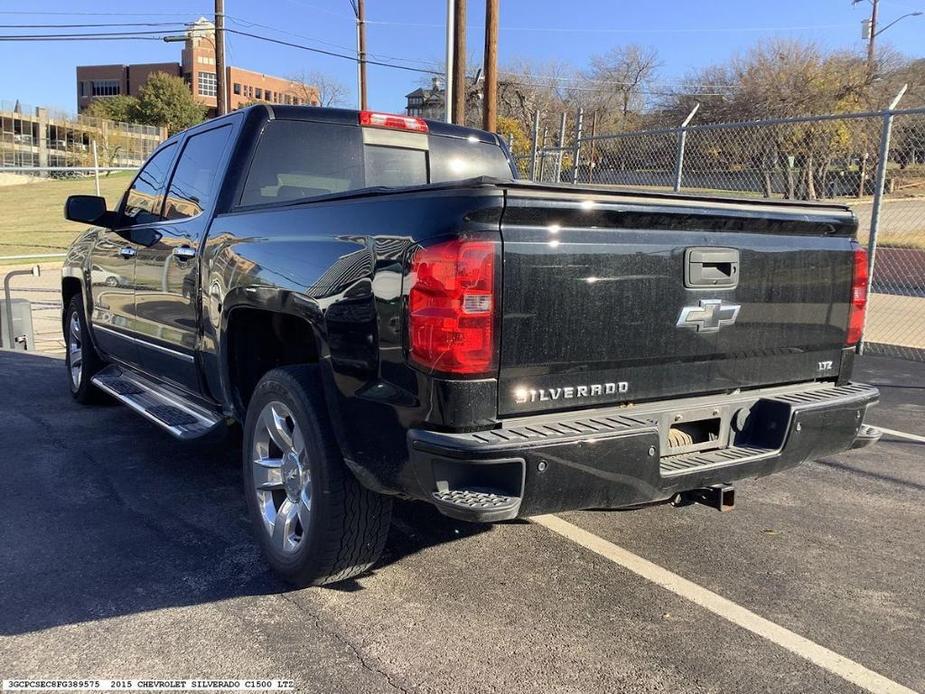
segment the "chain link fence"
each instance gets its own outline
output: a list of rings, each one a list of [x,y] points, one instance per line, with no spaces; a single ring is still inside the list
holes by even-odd
[[[533,153],[518,159],[520,169],[536,181],[611,185],[648,190],[699,193],[759,199],[829,200],[849,205],[859,217],[859,240],[870,248],[872,269],[871,290],[864,350],[925,361],[925,108],[735,123],[708,124],[590,136],[582,132],[582,114],[576,114],[570,127],[553,117],[553,136],[535,120]]]

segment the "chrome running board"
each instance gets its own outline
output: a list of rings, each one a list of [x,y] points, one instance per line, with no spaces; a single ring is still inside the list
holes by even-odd
[[[120,366],[109,365],[92,378],[92,383],[97,387],[178,439],[183,440],[199,439],[222,430],[225,426],[225,419],[220,413],[209,410],[191,402],[176,392],[138,373]]]

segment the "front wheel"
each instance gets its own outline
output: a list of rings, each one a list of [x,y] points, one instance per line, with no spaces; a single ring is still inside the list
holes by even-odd
[[[79,402],[86,404],[102,401],[104,394],[91,384],[92,377],[102,368],[103,364],[90,339],[82,298],[78,293],[70,301],[64,316],[64,334],[66,346],[65,362],[71,394]]]
[[[367,571],[380,556],[386,540],[391,514],[391,499],[363,488],[344,464],[329,422],[317,366],[302,365],[273,369],[260,380],[249,402],[245,424],[243,454],[243,476],[250,515],[258,541],[271,567],[286,580],[300,586],[329,584],[347,579]]]

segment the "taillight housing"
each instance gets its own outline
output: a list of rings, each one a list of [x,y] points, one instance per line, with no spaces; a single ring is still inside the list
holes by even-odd
[[[464,239],[454,239],[415,248],[410,257],[407,325],[409,359],[415,364],[427,370],[446,374],[471,376],[487,374],[496,367],[496,321],[499,260],[499,244],[493,241]]]
[[[864,326],[868,295],[868,252],[864,249],[857,246],[854,250],[853,267],[853,272],[849,310],[848,326],[846,338],[846,346],[854,346],[860,341]]]

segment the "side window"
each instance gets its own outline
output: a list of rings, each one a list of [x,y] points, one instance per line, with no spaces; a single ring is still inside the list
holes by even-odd
[[[267,124],[261,136],[249,170],[240,202],[244,206],[265,203],[291,201],[319,195],[349,191],[364,186],[364,166],[360,128],[350,126],[300,121],[274,120]]]
[[[194,217],[212,206],[218,182],[218,168],[231,133],[231,125],[226,125],[190,137],[185,144],[168,189],[165,210],[165,219],[172,220]]]
[[[161,209],[166,181],[176,148],[175,142],[158,151],[144,166],[127,192],[125,204],[123,210],[123,225],[129,226],[152,223],[162,220]]]

